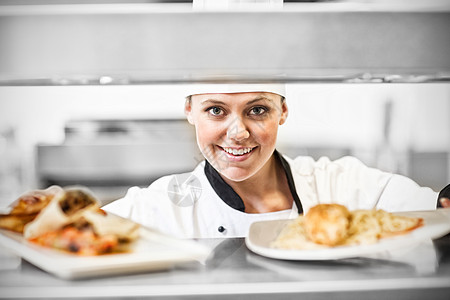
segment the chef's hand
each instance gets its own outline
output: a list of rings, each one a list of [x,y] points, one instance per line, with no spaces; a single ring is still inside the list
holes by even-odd
[[[446,208],[450,207],[450,199],[445,197],[441,197],[439,200],[443,208]]]

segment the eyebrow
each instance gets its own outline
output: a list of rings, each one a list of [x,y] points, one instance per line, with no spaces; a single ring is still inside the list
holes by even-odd
[[[218,104],[225,105],[225,102],[219,100],[213,99],[207,99],[201,102],[202,105],[207,104]]]
[[[273,102],[273,100],[269,98],[262,96],[260,97],[259,97],[249,101],[247,104],[252,104],[261,100],[266,100],[270,102]]]

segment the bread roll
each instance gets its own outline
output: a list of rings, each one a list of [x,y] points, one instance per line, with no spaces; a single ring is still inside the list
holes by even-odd
[[[348,231],[350,220],[350,214],[345,206],[337,204],[319,204],[310,209],[305,216],[305,221],[304,225],[307,237],[312,241],[319,244],[330,246],[334,246],[338,244],[346,238]]]

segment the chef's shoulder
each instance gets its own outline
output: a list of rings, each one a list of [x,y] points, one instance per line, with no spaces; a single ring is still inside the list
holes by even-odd
[[[102,207],[104,210],[126,218],[130,218],[135,214],[139,212],[145,211],[148,213],[158,210],[159,211],[166,206],[169,209],[173,203],[174,197],[177,198],[183,192],[190,192],[191,186],[195,186],[195,180],[201,173],[204,163],[200,163],[192,172],[188,172],[168,175],[159,178],[146,187],[142,187],[136,186],[130,187],[124,197],[114,201]]]
[[[362,161],[355,157],[351,156],[345,156],[332,161],[329,157],[323,156],[316,160],[309,156],[298,156],[293,159],[289,158],[285,156],[285,157],[290,164],[292,169],[297,173],[304,175],[312,175],[318,172],[350,172],[369,171],[379,173],[387,173],[367,166]]]

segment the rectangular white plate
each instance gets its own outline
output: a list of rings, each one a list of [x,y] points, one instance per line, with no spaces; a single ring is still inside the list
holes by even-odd
[[[423,211],[396,213],[400,215],[423,218],[425,225],[407,234],[391,238],[382,239],[378,243],[370,245],[346,246],[322,249],[306,250],[294,250],[276,249],[270,247],[271,242],[274,241],[282,229],[290,220],[280,220],[255,222],[251,226],[248,235],[245,240],[247,247],[252,251],[260,255],[271,258],[290,260],[331,260],[348,258],[365,256],[386,251],[390,251],[413,245],[426,240],[439,238],[450,232],[450,208],[431,211]]]
[[[124,253],[85,257],[71,254],[52,249],[39,246],[27,241],[22,235],[5,230],[0,230],[0,245],[38,267],[61,278],[70,279],[107,275],[112,275],[132,273],[161,270],[169,268],[177,264],[196,260],[201,261],[205,259],[210,254],[210,249],[193,241],[176,239],[151,230],[146,228],[140,228],[140,236],[132,245],[129,252]]]

